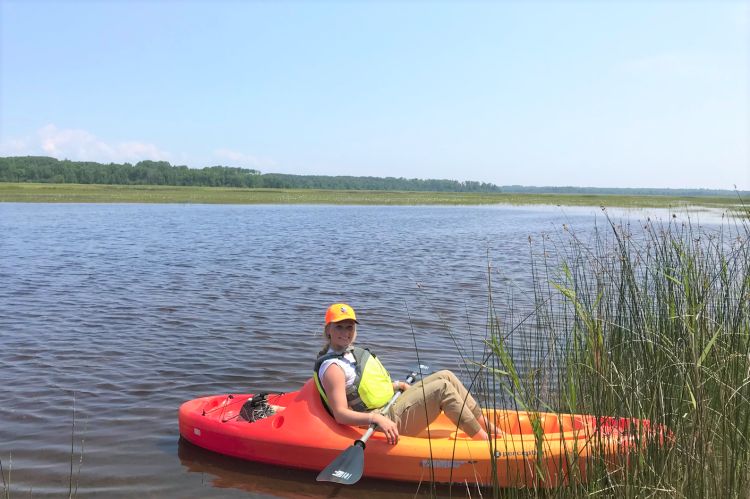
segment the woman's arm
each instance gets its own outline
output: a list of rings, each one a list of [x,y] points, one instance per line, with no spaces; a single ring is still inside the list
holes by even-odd
[[[371,412],[367,413],[355,411],[349,408],[346,397],[345,376],[342,368],[335,364],[331,364],[325,371],[321,381],[327,397],[329,407],[336,421],[340,424],[359,426],[365,426],[375,422],[385,434],[389,443],[395,444],[398,440],[398,432],[397,425],[387,417],[377,412]]]

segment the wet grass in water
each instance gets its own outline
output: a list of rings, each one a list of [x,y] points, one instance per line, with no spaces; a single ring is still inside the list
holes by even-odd
[[[603,455],[593,455],[587,465],[589,481],[551,490],[493,490],[494,496],[613,497],[746,497],[750,488],[750,267],[750,227],[748,222],[729,219],[715,232],[674,220],[663,223],[646,222],[643,226],[621,226],[608,219],[606,225],[584,239],[567,230],[556,242],[549,239],[531,243],[535,292],[531,313],[524,317],[510,315],[517,303],[496,304],[490,297],[484,381],[489,405],[499,404],[525,411],[547,411],[647,419],[672,431],[668,446],[663,435],[640,430],[636,434],[638,452],[629,454],[615,473]],[[514,351],[510,338],[522,332],[523,354]],[[572,478],[581,472],[573,461],[564,465]],[[517,331],[509,330],[515,321]]]
[[[81,436],[80,445],[80,453],[78,459],[78,463],[77,470],[74,470],[74,464],[76,457],[76,437],[78,437],[76,430],[76,417],[75,394],[74,392],[72,404],[73,409],[71,431],[71,446],[69,462],[68,487],[67,494],[68,499],[72,499],[77,497],[81,472],[84,458],[84,445],[85,439]],[[11,485],[12,455],[10,455],[6,479],[6,471],[3,466],[2,458],[0,458],[0,475],[2,478],[2,499],[11,499]],[[19,490],[24,496],[33,497],[33,487],[26,491]]]

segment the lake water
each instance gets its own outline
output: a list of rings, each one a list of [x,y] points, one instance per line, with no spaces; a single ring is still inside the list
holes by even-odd
[[[351,489],[315,483],[315,473],[280,469],[225,458],[179,442],[176,413],[182,401],[214,393],[294,390],[310,377],[314,357],[320,346],[324,311],[331,302],[346,301],[354,306],[361,321],[358,343],[370,346],[397,377],[416,365],[415,340],[421,360],[434,368],[461,369],[454,340],[468,353],[480,344],[486,325],[488,265],[492,266],[493,286],[522,305],[530,291],[529,238],[558,237],[564,226],[585,233],[603,220],[599,209],[547,207],[413,207],[24,204],[0,204],[0,459],[14,497],[66,496],[70,484],[72,456],[76,497],[358,497],[415,497],[416,485],[364,480]],[[617,217],[645,218],[644,212],[623,212]]]

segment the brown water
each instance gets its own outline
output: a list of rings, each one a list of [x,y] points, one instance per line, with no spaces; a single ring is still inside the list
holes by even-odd
[[[176,412],[181,402],[203,395],[231,392],[286,391],[298,388],[308,377],[319,345],[324,309],[333,301],[347,301],[356,308],[361,320],[359,342],[377,351],[392,373],[406,373],[415,363],[415,335],[422,362],[437,368],[461,369],[451,332],[468,352],[479,344],[485,328],[488,260],[493,263],[493,278],[524,300],[529,291],[528,236],[559,232],[563,223],[589,231],[596,211],[588,209],[481,207],[400,207],[0,204],[0,458],[12,497],[67,496],[71,481],[79,497],[356,497],[415,497],[417,485],[365,480],[351,488],[315,483],[315,474],[248,463],[206,452],[179,441]]]

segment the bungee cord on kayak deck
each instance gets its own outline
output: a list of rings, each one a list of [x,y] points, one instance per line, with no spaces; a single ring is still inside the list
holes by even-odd
[[[260,393],[254,395],[244,403],[240,411],[239,416],[249,422],[253,422],[270,416],[276,413],[276,409],[268,402],[268,393]]]
[[[250,423],[254,422],[272,415],[276,413],[275,404],[269,403],[269,397],[272,396],[278,398],[285,394],[282,392],[271,393],[266,392],[256,394],[245,400],[242,407],[239,412],[235,413],[232,410],[232,415],[226,418],[223,417],[229,406],[242,401],[237,400],[235,394],[227,394],[223,401],[208,409],[204,408],[201,414],[203,416],[209,416],[217,411],[221,410],[219,420],[223,423],[239,420],[244,420]]]

